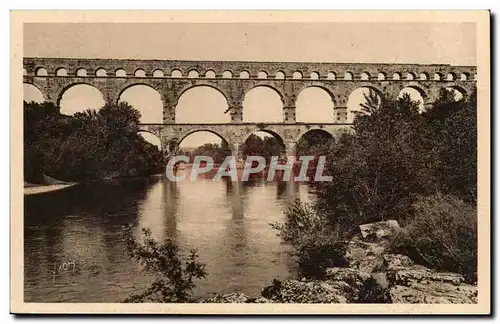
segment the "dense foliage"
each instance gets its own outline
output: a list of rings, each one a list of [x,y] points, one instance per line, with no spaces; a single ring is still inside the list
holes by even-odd
[[[147,142],[137,133],[140,115],[138,111],[126,103],[114,104],[107,104],[98,111],[92,110],[76,113],[72,116],[67,116],[60,113],[59,108],[50,103],[37,104],[24,102],[24,166],[25,182],[42,183],[42,175],[47,175],[61,180],[72,181],[82,181],[107,178],[130,176],[139,176],[162,172],[163,160],[162,154],[157,147]]]
[[[268,162],[272,156],[281,156],[284,151],[284,148],[280,141],[274,137],[269,136],[262,138],[254,134],[253,134],[248,137],[243,146],[243,156],[259,156],[264,157]]]
[[[301,137],[297,143],[296,148],[296,152],[297,156],[308,156],[306,155],[314,156],[318,156],[325,155],[329,150],[330,146],[334,144],[334,140],[330,134],[323,131],[313,130],[306,133]]]
[[[313,205],[300,203],[297,199],[285,212],[286,220],[286,224],[276,223],[272,223],[271,226],[278,231],[283,242],[290,245],[295,249],[291,252],[297,259],[299,274],[302,277],[322,278],[325,274],[325,270],[330,267],[342,267],[348,265],[345,256],[346,244],[342,239],[342,235],[334,225],[323,218],[322,214],[316,213]]]
[[[430,197],[421,197],[414,205],[412,221],[396,236],[392,245],[397,252],[402,252],[410,255],[414,260],[437,269],[463,273],[468,280],[474,282],[477,278],[477,221],[476,210],[473,205],[468,204],[454,196],[449,195],[445,196],[440,194]]]
[[[208,143],[198,147],[189,154],[191,162],[197,156],[208,156],[214,158],[214,163],[219,164],[223,162],[226,157],[231,155],[231,151],[226,141],[222,141],[221,144]]]
[[[321,241],[337,242],[352,236],[360,224],[392,219],[396,219],[408,229],[406,239],[401,239],[400,247],[419,246],[420,254],[432,260],[428,262],[418,261],[438,268],[461,272],[468,276],[476,267],[477,245],[475,220],[477,188],[476,97],[475,93],[468,97],[457,101],[452,92],[443,90],[435,104],[423,114],[419,112],[418,103],[413,101],[407,95],[394,101],[386,101],[382,105],[371,95],[367,96],[363,109],[364,113],[357,116],[353,126],[353,132],[344,136],[336,144],[326,143],[324,150],[328,152],[326,173],[334,178],[332,182],[316,183],[317,201],[307,212],[295,205],[290,207],[285,223],[280,226],[272,225],[279,230],[285,242],[291,243],[299,255],[298,260],[309,259],[305,264],[318,263],[319,256],[310,257],[307,251],[314,246],[316,237],[321,237]],[[445,236],[445,222],[435,223],[436,218],[442,218],[454,225],[449,226],[459,235]],[[328,238],[322,228],[334,229]],[[433,232],[427,228],[431,223],[437,226]],[[308,225],[311,219],[317,220],[314,226]],[[455,196],[444,200],[440,195]],[[408,249],[407,254],[416,255]],[[458,213],[458,208],[462,208],[462,213]],[[432,204],[427,199],[434,199]],[[463,253],[456,252],[463,248]]]
[[[198,257],[195,250],[191,250],[188,256],[184,260],[176,243],[167,238],[166,241],[160,244],[152,238],[150,229],[142,228],[142,242],[138,242],[134,236],[130,226],[124,227],[124,238],[127,248],[128,254],[142,265],[144,269],[156,275],[156,278],[149,288],[139,294],[135,294],[126,299],[125,302],[171,302],[183,303],[191,301],[191,291],[195,287],[194,280],[206,277],[205,265],[197,261]]]

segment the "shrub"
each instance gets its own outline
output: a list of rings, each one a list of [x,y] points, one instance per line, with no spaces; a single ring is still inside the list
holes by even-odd
[[[186,260],[183,261],[180,255],[178,247],[174,242],[168,239],[161,245],[152,238],[150,229],[143,228],[143,241],[141,245],[134,237],[130,226],[124,227],[124,236],[127,249],[129,255],[143,265],[145,270],[150,271],[157,274],[157,279],[143,293],[131,295],[125,302],[180,302],[189,302],[192,289],[195,288],[194,279],[205,278],[206,276],[205,265],[197,261],[197,257],[196,251],[192,250]]]
[[[371,277],[364,281],[362,286],[358,294],[358,298],[355,303],[393,303],[388,289],[381,286],[374,278]]]
[[[299,275],[304,277],[320,279],[324,277],[326,269],[330,267],[344,267],[349,265],[344,255],[347,247],[346,242],[342,241],[342,237],[337,229],[330,225],[326,219],[314,210],[310,204],[302,203],[296,199],[285,212],[286,220],[284,224],[276,223],[270,224],[273,228],[279,231],[278,236],[281,236],[283,242],[291,245],[294,249],[292,253],[297,259],[299,270]]]
[[[476,208],[453,196],[438,194],[432,197],[422,197],[413,205],[414,213],[408,224],[394,240],[392,246],[396,251],[406,254],[416,262],[438,269],[462,273],[467,280],[475,281],[477,277],[477,223]]]
[[[436,180],[441,192],[450,193],[468,202],[477,203],[477,104],[475,91],[465,100],[455,101],[453,92],[442,89],[441,95],[433,108],[424,115],[428,124],[428,147],[435,152],[437,159],[435,167]]]

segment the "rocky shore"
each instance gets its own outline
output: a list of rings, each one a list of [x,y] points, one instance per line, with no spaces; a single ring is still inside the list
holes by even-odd
[[[242,293],[236,293],[226,294],[204,299],[202,303],[419,303],[432,304],[439,303],[464,304],[477,303],[477,286],[466,283],[464,277],[458,273],[438,272],[414,263],[409,257],[399,254],[393,254],[389,252],[389,239],[399,227],[397,221],[388,221],[363,225],[359,227],[359,233],[348,243],[347,256],[349,267],[327,269],[325,278],[321,280],[287,280],[281,281],[276,279],[269,285],[263,288],[260,296],[248,296]]]

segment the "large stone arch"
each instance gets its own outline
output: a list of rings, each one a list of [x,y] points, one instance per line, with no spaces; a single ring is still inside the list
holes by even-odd
[[[42,89],[36,85],[32,83],[27,82],[23,82],[23,88],[24,88],[24,85],[28,85],[28,86],[32,87],[40,92],[41,95],[43,100],[41,101],[46,101],[46,95]],[[24,89],[23,89],[23,100],[25,100],[25,96]]]
[[[419,111],[423,111],[427,109],[429,105],[433,103],[435,99],[428,99],[433,95],[429,93],[428,88],[426,91],[425,88],[421,84],[413,82],[407,84],[403,84],[401,89],[400,89],[398,93],[397,98],[400,98],[406,89],[412,90],[418,95],[421,97],[419,98],[412,97],[411,91],[409,92],[405,92],[410,95],[411,100],[419,102]]]
[[[323,83],[317,81],[309,84],[305,83],[300,86],[300,87],[296,89],[295,100],[296,100],[301,93],[305,90],[309,88],[318,88],[324,90],[331,98],[335,108],[339,105],[339,104],[337,100],[338,97],[335,95],[334,88],[327,85]],[[295,106],[296,105],[296,101],[295,102]]]
[[[195,90],[205,88],[215,91],[213,92],[222,98],[220,104],[225,106],[220,110],[214,109],[209,116],[215,119],[210,122],[207,121],[207,124],[213,124],[231,122],[232,120],[232,114],[228,116],[228,120],[225,120],[225,116],[232,107],[230,102],[230,98],[227,93],[226,88],[209,80],[205,81],[201,79],[190,79],[198,81],[196,82],[181,83],[177,89],[174,85],[173,91],[166,90],[165,95],[169,97],[169,103],[165,109],[170,111],[172,122],[177,123],[181,122],[184,123],[201,123],[201,120],[195,121],[180,121],[178,120],[180,116],[179,104],[184,96],[192,91],[197,91]],[[216,97],[211,97],[212,100],[216,100]],[[217,103],[218,108],[219,103]]]
[[[219,129],[215,129],[208,126],[204,126],[200,125],[199,126],[190,128],[183,129],[178,131],[176,135],[177,135],[175,141],[177,142],[177,146],[179,146],[182,141],[187,137],[195,133],[202,132],[208,132],[213,134],[217,136],[230,145],[232,143],[225,135],[227,134],[223,134]]]
[[[94,88],[100,92],[104,100],[105,101],[106,101],[106,97],[101,88],[97,86],[94,82],[86,82],[86,80],[80,80],[82,81],[77,81],[68,83],[64,85],[59,89],[57,91],[57,95],[56,100],[55,102],[56,106],[60,107],[60,104],[63,97],[66,92],[70,89],[77,86],[81,85],[85,85],[90,86]]]
[[[357,82],[357,83],[348,89],[347,93],[347,97],[348,97],[356,90],[360,88],[367,88],[374,91],[379,95],[382,101],[382,104],[391,95],[385,91],[384,90],[380,85],[374,82],[370,82],[368,81],[366,82]]]
[[[117,90],[112,102],[118,103],[122,101],[125,101],[139,111],[141,115],[141,123],[152,123],[163,122],[164,120],[165,103],[162,89],[154,85],[157,85],[157,80],[143,82],[137,79],[143,79],[141,78],[136,78],[135,80],[131,80],[123,84],[116,88]]]
[[[375,84],[374,84],[367,82],[364,82],[357,84],[349,89],[347,96],[347,101],[346,99],[345,107],[348,108],[349,101],[354,92],[358,90],[359,89],[368,89],[369,91],[373,91],[380,99],[380,104],[383,105],[387,100],[389,96],[386,92],[384,92],[382,88]]]
[[[243,122],[268,123],[282,122],[285,118],[285,98],[282,92],[274,84],[270,83],[251,82],[251,84],[246,86],[242,95],[241,108],[242,117]],[[257,110],[248,108],[249,93],[251,95],[253,90],[266,89],[270,90],[273,94],[277,96],[280,106],[279,110],[274,109],[270,110],[268,105],[266,110],[265,118],[261,119],[261,114],[259,114],[264,112],[259,110],[264,106],[259,105]],[[273,116],[270,118],[268,117]]]
[[[295,90],[296,92],[293,105],[294,122],[305,122],[303,121],[298,121],[299,119],[297,105],[300,96],[305,90],[309,89],[314,88],[323,90],[329,97],[332,101],[333,105],[332,109],[330,113],[330,120],[327,122],[333,122],[335,119],[335,111],[339,106],[337,99],[337,97],[334,93],[333,89],[324,84],[318,84],[316,81],[311,84],[304,84]]]
[[[131,88],[135,86],[145,86],[155,91],[159,94],[162,101],[163,106],[164,105],[164,101],[162,93],[162,91],[146,80],[140,81],[134,79],[129,82],[128,81],[125,85],[121,85],[119,92],[118,90],[116,96],[114,100],[115,103],[118,103],[120,99],[124,92]]]
[[[139,129],[137,132],[137,134],[141,135],[141,133],[146,133],[151,135],[157,139],[159,141],[160,145],[159,150],[162,151],[164,150],[164,147],[165,143],[163,142],[160,134],[156,134],[153,132],[149,130],[145,130]],[[149,142],[143,135],[143,139],[151,144],[153,143]]]
[[[470,95],[469,91],[464,87],[461,85],[454,83],[453,84],[445,85],[441,88],[448,89],[453,89],[461,93],[463,97],[464,98],[465,98]]]
[[[258,82],[259,81],[263,81],[268,79],[258,79],[257,82],[250,82],[244,86],[243,90],[243,96],[241,99],[242,103],[248,93],[253,90],[259,88],[263,87],[266,88],[273,90],[279,96],[281,101],[283,105],[285,104],[285,100],[284,89],[281,88],[274,84],[270,83]]]
[[[224,97],[229,106],[230,104],[229,96],[223,87],[208,81],[202,80],[198,80],[197,78],[196,82],[188,83],[184,84],[178,89],[176,98],[175,99],[174,105],[178,104],[179,100],[187,91],[201,87],[206,86],[204,87],[209,87],[215,90],[224,96]]]
[[[336,133],[331,131],[330,130],[330,129],[319,127],[312,127],[310,128],[304,128],[300,129],[300,131],[296,136],[294,141],[298,143],[305,135],[306,137],[306,134],[314,132],[319,132],[329,136],[331,138],[335,140],[336,140]]]
[[[157,137],[161,140],[162,136],[162,127],[159,125],[154,124],[150,125],[146,124],[143,124],[138,128],[137,132],[142,132],[149,133],[156,136]]]
[[[268,127],[264,127],[266,128],[254,128],[250,131],[246,131],[242,137],[242,139],[241,140],[243,144],[251,135],[256,133],[259,132],[263,132],[268,134],[271,135],[277,139],[284,148],[286,148],[286,146],[287,140],[286,142],[285,136],[282,130],[278,128]]]

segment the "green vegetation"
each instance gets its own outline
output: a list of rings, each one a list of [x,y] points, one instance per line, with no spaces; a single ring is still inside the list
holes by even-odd
[[[98,111],[90,110],[69,116],[64,115],[59,112],[59,108],[50,103],[37,104],[24,102],[24,171],[25,181],[33,183],[42,183],[42,175],[48,175],[54,178],[67,181],[83,181],[132,176],[142,176],[162,172],[164,163],[162,154],[157,147],[147,142],[137,133],[140,115],[138,111],[126,103],[114,104],[107,104]]]
[[[189,255],[184,260],[176,243],[167,238],[165,242],[160,244],[152,238],[150,229],[142,228],[142,243],[138,242],[134,236],[130,226],[125,226],[123,233],[125,242],[129,256],[133,258],[141,264],[145,270],[155,274],[157,277],[147,290],[141,293],[132,295],[124,302],[136,303],[140,302],[183,303],[191,301],[191,291],[195,287],[194,280],[206,277],[205,265],[197,261],[198,257],[195,250],[191,250]]]
[[[462,273],[467,280],[474,282],[477,278],[477,220],[476,209],[470,204],[466,203],[454,196],[437,194],[436,196],[422,197],[413,205],[413,215],[409,224],[394,239],[392,246],[395,251],[407,254],[413,259],[437,269]]]
[[[262,138],[254,134],[253,134],[248,137],[243,146],[243,155],[246,159],[246,156],[259,156],[264,157],[268,162],[272,156],[280,156],[284,148],[280,141],[273,137],[266,137]]]
[[[195,156],[209,156],[214,159],[214,163],[219,164],[223,162],[226,157],[231,155],[231,151],[226,141],[222,141],[221,145],[217,144],[208,143],[198,147],[189,154],[192,162]]]
[[[468,277],[475,277],[477,252],[475,203],[477,195],[476,95],[472,94],[466,99],[455,101],[452,93],[443,90],[439,99],[429,111],[420,114],[417,103],[412,101],[408,96],[379,105],[373,94],[367,97],[364,112],[355,119],[353,132],[342,137],[340,141],[328,147],[327,166],[326,174],[333,176],[333,182],[316,183],[317,201],[314,205],[305,207],[294,205],[289,209],[285,223],[271,225],[278,230],[284,241],[294,246],[301,270],[311,276],[322,277],[322,273],[312,273],[308,270],[318,264],[341,263],[342,258],[330,249],[318,249],[317,244],[330,245],[347,240],[354,234],[360,224],[392,219],[397,220],[406,227],[395,247],[407,254],[416,261],[435,268],[459,271]],[[325,251],[323,256],[308,252],[315,249]],[[456,232],[445,234],[451,229]]]
[[[330,146],[334,144],[334,140],[330,134],[322,131],[314,130],[303,135],[299,140],[296,146],[296,152],[297,156],[308,156],[306,155],[314,156],[318,156],[325,155],[328,153]]]
[[[295,250],[291,252],[297,259],[299,273],[300,277],[317,278],[321,279],[325,274],[325,270],[330,267],[344,267],[348,264],[345,258],[346,243],[342,240],[342,236],[337,227],[326,219],[324,214],[316,213],[314,205],[306,204],[297,200],[285,211],[286,221],[284,224],[278,223],[271,224],[272,227],[278,231],[283,242],[291,245]]]

